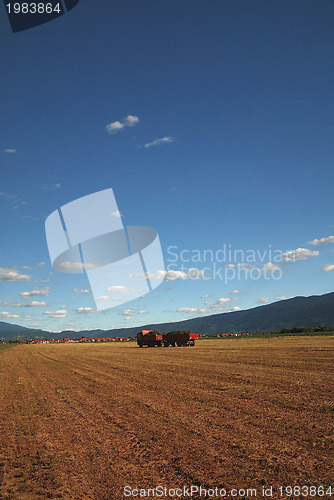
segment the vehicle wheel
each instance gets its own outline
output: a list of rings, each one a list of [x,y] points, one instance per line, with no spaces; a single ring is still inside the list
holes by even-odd
[[[143,346],[143,345],[144,344],[140,343],[138,344],[141,349]]]

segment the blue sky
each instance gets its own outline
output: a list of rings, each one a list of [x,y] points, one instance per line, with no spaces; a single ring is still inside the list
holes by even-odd
[[[1,222],[0,273],[0,320],[55,331],[69,329],[110,328],[179,320],[207,314],[250,308],[286,297],[333,292],[334,264],[334,166],[334,30],[334,4],[328,0],[253,0],[115,0],[82,0],[70,13],[42,26],[12,34],[4,6],[0,10],[1,69],[0,198]],[[97,312],[86,275],[56,273],[50,263],[44,227],[46,217],[63,205],[80,197],[112,187],[125,225],[151,226],[158,231],[167,269],[165,281],[155,291],[124,305]],[[228,259],[227,250],[240,250],[236,258]]]

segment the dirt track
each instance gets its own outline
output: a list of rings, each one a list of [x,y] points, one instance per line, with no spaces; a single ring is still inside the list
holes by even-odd
[[[242,488],[287,485],[330,485],[333,448],[333,355],[334,337],[295,337],[265,340],[241,339],[198,342],[195,348],[139,349],[133,343],[117,344],[21,345],[0,354],[0,499],[36,500],[50,498],[70,499],[117,500],[123,498],[123,486],[151,488],[160,484],[167,487],[198,485],[206,487]]]

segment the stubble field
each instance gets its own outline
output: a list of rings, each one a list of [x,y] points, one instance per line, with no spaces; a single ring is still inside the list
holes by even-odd
[[[134,343],[21,345],[0,353],[0,498],[21,500],[66,499],[118,500],[124,498],[124,487],[139,488],[198,486],[205,488],[258,488],[258,498],[263,487],[274,486],[273,498],[280,498],[277,487],[288,485],[329,485],[332,479],[333,433],[333,357],[334,337],[288,337],[267,339],[235,339],[199,341],[194,348],[137,348]]]

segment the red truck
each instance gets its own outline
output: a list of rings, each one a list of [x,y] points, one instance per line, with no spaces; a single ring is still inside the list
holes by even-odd
[[[162,346],[163,336],[160,332],[148,330],[142,330],[141,332],[137,333],[137,345],[140,347],[146,346],[150,347],[154,347],[156,346],[160,347]]]
[[[177,345],[178,347],[185,346],[195,346],[195,340],[199,339],[199,334],[193,333],[186,331],[177,331],[166,333],[161,334],[160,332],[147,330],[143,330],[137,334],[137,345],[140,347],[146,346],[150,347],[154,347],[156,346],[161,347],[162,345],[165,347],[171,346],[175,347]]]
[[[170,332],[163,335],[163,343],[164,347],[168,347],[170,345],[174,347],[176,344],[178,347],[185,346],[183,347],[190,346],[195,346],[195,340],[199,339],[199,334],[193,333],[186,331],[176,331],[174,332]]]

